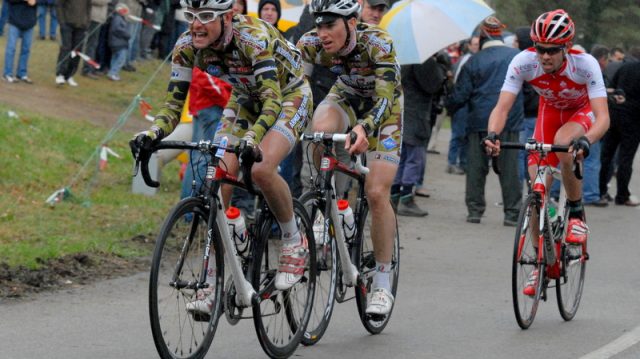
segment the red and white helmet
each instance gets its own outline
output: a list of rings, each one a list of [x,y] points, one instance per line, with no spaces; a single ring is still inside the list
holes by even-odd
[[[565,11],[561,9],[552,11],[541,14],[532,25],[530,35],[531,39],[536,43],[545,43],[563,45],[571,41],[575,35],[575,26],[573,21]]]

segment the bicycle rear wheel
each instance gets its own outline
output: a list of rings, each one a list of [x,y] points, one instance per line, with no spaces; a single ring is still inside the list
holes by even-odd
[[[221,310],[221,299],[223,283],[222,253],[218,228],[213,224],[213,235],[210,261],[214,261],[216,274],[213,292],[213,306],[210,314],[196,314],[187,312],[186,305],[196,299],[197,289],[202,287],[201,276],[203,268],[203,260],[208,228],[207,223],[209,212],[201,198],[188,198],[178,203],[174,208],[165,221],[156,242],[151,268],[149,290],[149,310],[152,332],[156,348],[161,358],[201,358],[205,356],[213,340]]]
[[[545,275],[545,267],[542,260],[538,259],[538,250],[534,245],[538,246],[539,237],[534,234],[538,232],[538,221],[533,221],[533,214],[540,220],[540,210],[537,203],[536,194],[532,193],[527,197],[520,210],[515,238],[512,267],[512,289],[513,305],[516,319],[519,326],[523,329],[527,329],[532,323],[535,317],[538,305],[541,297]],[[526,295],[524,291],[530,276],[536,269],[538,272],[538,279],[535,286],[535,295]]]
[[[370,234],[371,232],[371,216],[366,203],[362,204],[362,211],[358,215],[358,231],[356,235],[355,252],[353,255],[353,261],[356,265],[359,272],[358,283],[355,289],[356,301],[357,307],[361,321],[367,331],[373,334],[378,334],[383,331],[390,319],[393,309],[387,315],[371,315],[366,313],[368,300],[372,293],[372,288],[373,278],[376,268],[376,261],[374,255],[373,245]],[[394,211],[394,223],[395,233],[393,245],[390,280],[391,286],[391,294],[396,298],[399,275],[400,263],[399,240],[399,234],[396,215]]]
[[[316,248],[311,224],[304,208],[298,200],[294,199],[294,216],[300,231],[306,236],[309,246],[309,258],[302,279],[292,287],[285,291],[275,289],[275,278],[279,263],[279,257],[281,242],[279,235],[272,236],[271,231],[274,221],[270,219],[262,223],[258,237],[252,272],[252,284],[260,296],[260,303],[253,305],[253,317],[257,335],[260,343],[266,354],[273,358],[286,358],[293,354],[297,346],[301,341],[310,318],[316,283]]]
[[[586,244],[580,245],[566,244],[563,239],[561,250],[561,276],[556,281],[556,294],[559,310],[562,317],[566,322],[572,320],[578,310],[583,290],[586,265]],[[566,237],[566,227],[562,232]],[[566,217],[564,223],[568,223]]]
[[[304,193],[299,199],[305,208],[313,226],[317,253],[316,280],[316,285],[311,316],[304,335],[301,341],[303,345],[312,345],[318,342],[322,337],[328,327],[335,303],[336,288],[337,282],[337,250],[334,236],[333,235],[335,228],[328,218],[330,230],[325,231],[325,215],[323,214],[325,207],[325,201],[317,198],[315,191]]]

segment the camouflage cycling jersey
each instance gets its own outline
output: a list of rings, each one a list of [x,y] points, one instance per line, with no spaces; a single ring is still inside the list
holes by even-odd
[[[395,163],[399,162],[399,153],[401,141],[403,102],[402,88],[400,78],[400,68],[396,58],[395,51],[390,35],[380,28],[359,22],[356,27],[356,43],[354,49],[345,56],[326,54],[315,29],[302,36],[297,45],[301,51],[306,75],[310,76],[314,65],[320,65],[328,68],[337,75],[337,80],[324,101],[329,101],[341,107],[349,118],[351,128],[357,123],[363,125],[369,135],[370,150],[379,152],[374,156],[378,159],[382,158]]]
[[[287,42],[278,30],[257,19],[240,15],[235,15],[232,24],[232,37],[229,44],[222,50],[216,50],[212,46],[202,49],[195,49],[190,32],[184,33],[177,41],[172,54],[172,71],[164,106],[156,116],[155,124],[164,130],[165,134],[171,133],[177,124],[191,82],[192,68],[196,66],[211,75],[221,78],[233,86],[233,93],[226,107],[236,114],[243,113],[246,118],[228,118],[224,115],[221,122],[222,128],[241,128],[233,134],[240,138],[251,126],[256,135],[256,141],[260,141],[266,132],[279,120],[284,121],[293,132],[287,137],[297,136],[306,127],[306,117],[299,116],[311,113],[312,103],[308,84],[304,78],[302,64],[299,51],[291,44]],[[295,122],[291,121],[297,115]]]

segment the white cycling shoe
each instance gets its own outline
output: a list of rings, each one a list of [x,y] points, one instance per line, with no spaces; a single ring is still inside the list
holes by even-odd
[[[279,267],[275,279],[275,285],[276,289],[284,291],[289,289],[299,281],[302,277],[306,268],[309,254],[307,238],[302,234],[301,243],[294,245],[282,245],[279,260]]]
[[[186,308],[187,312],[197,312],[206,314],[210,314],[213,308],[214,296],[213,292],[213,288],[205,288],[197,291],[196,300],[186,304]]]
[[[392,294],[387,290],[383,288],[377,288],[373,290],[373,291],[366,309],[366,314],[385,315],[390,313],[393,306],[394,298]]]

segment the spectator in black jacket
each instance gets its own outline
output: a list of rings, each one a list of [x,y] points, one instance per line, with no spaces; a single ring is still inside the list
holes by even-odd
[[[630,193],[629,186],[632,170],[632,164],[640,142],[640,62],[626,63],[617,71],[611,83],[612,87],[622,89],[625,94],[625,102],[610,107],[611,122],[609,130],[604,136],[601,157],[602,164],[599,179],[600,194],[607,196],[607,185],[611,178],[611,167],[617,147],[618,149],[618,168],[616,176],[617,188],[615,203],[619,205],[634,206],[640,205],[640,201]]]
[[[444,81],[446,75],[433,56],[421,64],[401,66],[401,74],[404,98],[403,134],[400,163],[391,190],[392,203],[397,204],[397,214],[403,216],[423,217],[429,213],[422,209],[415,203],[413,191],[426,167],[426,151],[431,132],[430,118],[433,95],[438,92]]]
[[[80,60],[79,56],[71,57],[71,50],[81,51],[86,31],[90,23],[91,11],[91,0],[57,0],[56,7],[56,11],[60,25],[62,41],[58,58],[55,83],[60,86],[66,83],[74,87],[78,85],[73,76],[77,70]]]
[[[10,4],[8,11],[8,37],[5,52],[5,60],[3,77],[5,81],[12,83],[19,80],[29,84],[33,83],[31,79],[27,76],[27,69],[33,35],[33,29],[36,23],[36,0],[8,0]],[[13,66],[18,39],[21,39],[21,47],[16,76],[13,75]]]

